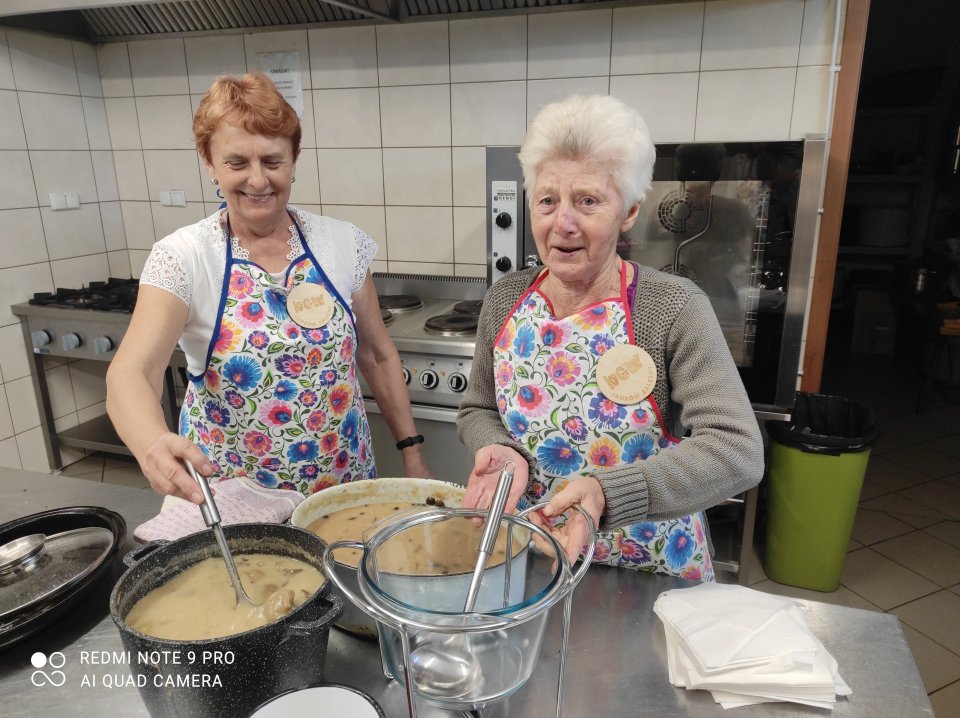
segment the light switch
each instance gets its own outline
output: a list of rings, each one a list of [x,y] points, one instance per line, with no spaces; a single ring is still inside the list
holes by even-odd
[[[80,206],[80,201],[79,194],[75,192],[66,192],[67,209],[78,209]]]
[[[160,202],[161,206],[172,206],[171,190],[160,190]]]
[[[67,197],[65,193],[50,193],[50,206],[52,210],[57,211],[67,209]]]
[[[186,203],[185,190],[160,190],[160,202],[161,206],[170,206],[185,207]]]

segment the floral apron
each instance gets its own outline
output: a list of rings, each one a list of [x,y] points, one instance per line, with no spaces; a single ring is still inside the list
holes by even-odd
[[[633,343],[634,339],[626,298],[626,272],[622,267],[620,296],[599,302],[567,318],[556,319],[548,300],[538,291],[546,271],[523,296],[498,333],[494,349],[498,409],[509,433],[538,459],[539,473],[531,479],[524,502],[543,502],[573,480],[593,474],[598,470],[645,459],[680,442],[665,430],[653,394],[636,404],[620,405],[602,395],[594,378],[601,355],[617,343]],[[595,562],[708,581],[715,579],[706,539],[706,521],[702,513],[658,522],[649,521],[599,532],[594,557]]]
[[[282,283],[256,264],[233,256],[231,240],[227,241],[227,260],[216,331],[210,342],[205,374],[191,377],[180,417],[180,434],[199,445],[215,465],[220,479],[249,475],[263,486],[298,490],[307,495],[333,485],[376,476],[369,429],[355,369],[356,331],[350,310],[312,254],[295,220],[303,253],[290,264]],[[302,328],[289,317],[286,305],[288,291],[304,281],[322,285],[333,299],[334,312],[327,324],[317,329]],[[231,237],[228,218],[227,237]]]

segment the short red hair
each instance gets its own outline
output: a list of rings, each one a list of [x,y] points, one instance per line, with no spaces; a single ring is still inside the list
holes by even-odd
[[[249,133],[273,137],[287,137],[291,141],[294,160],[299,155],[302,130],[297,113],[285,99],[266,75],[258,72],[246,74],[240,77],[222,76],[217,78],[201,101],[193,118],[193,131],[197,148],[202,157],[210,162],[210,139],[224,121],[237,124]]]

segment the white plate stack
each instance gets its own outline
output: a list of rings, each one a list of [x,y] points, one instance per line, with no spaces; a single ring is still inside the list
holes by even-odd
[[[850,695],[852,691],[839,675],[837,662],[810,631],[798,606],[793,600],[734,585],[705,583],[695,587],[665,591],[655,602],[654,610],[665,626],[670,681],[674,686],[710,690],[716,702],[727,708],[766,702],[786,701],[831,709],[838,696]]]

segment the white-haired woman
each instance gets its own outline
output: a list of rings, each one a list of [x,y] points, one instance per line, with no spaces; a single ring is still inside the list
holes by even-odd
[[[549,500],[543,518],[572,559],[579,555],[588,535],[585,523],[569,506],[579,502],[600,525],[595,561],[704,580],[714,579],[703,510],[760,482],[763,470],[763,446],[757,422],[707,296],[690,281],[618,258],[617,239],[632,226],[651,182],[655,153],[645,122],[635,110],[610,96],[573,97],[545,106],[530,125],[520,153],[534,239],[544,266],[509,274],[490,289],[483,303],[471,379],[458,416],[459,437],[476,454],[464,505],[487,508],[501,469],[509,460],[518,465],[508,505]],[[567,511],[568,521],[556,521]]]

